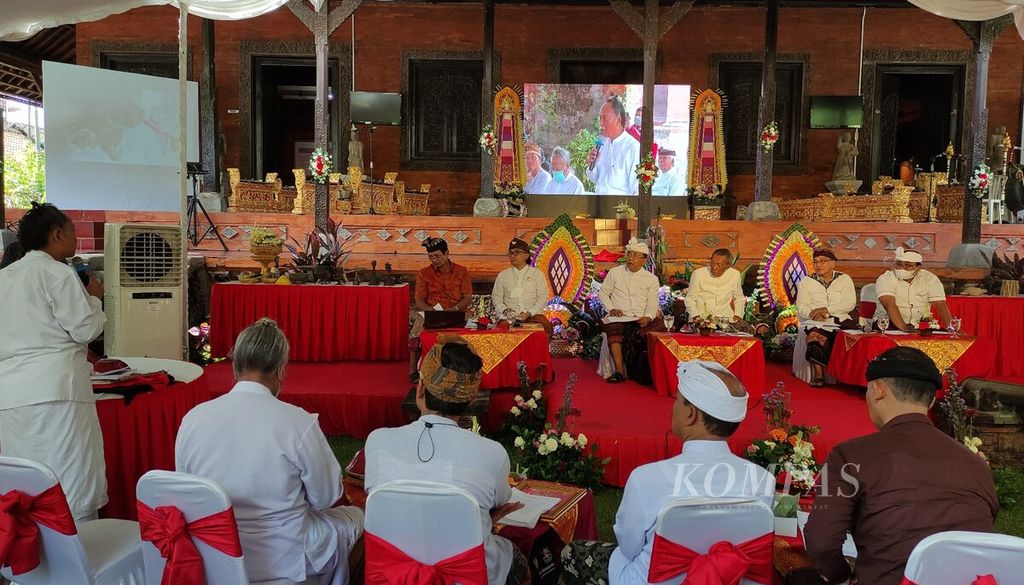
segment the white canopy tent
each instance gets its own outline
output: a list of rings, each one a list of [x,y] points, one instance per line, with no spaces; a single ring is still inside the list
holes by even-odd
[[[912,4],[931,13],[951,19],[970,21],[983,21],[1001,17],[1008,14],[1012,14],[1019,34],[1024,39],[1024,0],[907,0]]]

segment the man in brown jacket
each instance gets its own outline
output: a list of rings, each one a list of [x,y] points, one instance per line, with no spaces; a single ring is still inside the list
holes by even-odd
[[[882,354],[868,365],[866,400],[870,417],[880,432],[838,444],[829,455],[823,475],[822,496],[816,502],[804,531],[806,550],[827,583],[846,583],[854,573],[858,582],[867,585],[899,585],[910,553],[922,538],[940,532],[954,530],[992,532],[998,504],[990,469],[980,457],[933,426],[927,415],[937,389],[942,387],[942,377],[931,358],[916,348],[897,347]],[[853,569],[844,557],[841,548],[849,530],[859,552]]]

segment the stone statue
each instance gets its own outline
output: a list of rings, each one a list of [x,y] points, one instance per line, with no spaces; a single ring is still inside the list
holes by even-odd
[[[1006,127],[997,127],[992,135],[990,135],[988,143],[989,166],[994,173],[1001,173],[1005,158],[1005,151],[1003,143],[1003,137],[1006,132]]]
[[[857,147],[852,141],[852,136],[848,131],[841,134],[837,146],[837,157],[834,168],[833,181],[850,181],[856,179],[855,175],[854,162],[859,153]]]
[[[350,140],[348,148],[348,167],[358,167],[362,173],[363,167],[363,143],[359,140],[356,126],[352,125],[351,129]]]

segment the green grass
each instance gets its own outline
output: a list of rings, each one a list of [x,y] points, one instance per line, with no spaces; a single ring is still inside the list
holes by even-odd
[[[619,507],[623,493],[622,489],[606,486],[595,491],[595,499],[598,533],[600,540],[611,542],[615,540],[613,528],[616,513]],[[1005,502],[996,520],[996,531],[1024,538],[1024,497],[1012,503]],[[358,450],[362,448],[364,441],[346,437],[330,437],[328,441],[343,469],[347,465]],[[1024,471],[1003,471],[1004,478],[999,481],[1000,485],[1024,483]],[[1007,491],[1017,492],[1015,488]]]

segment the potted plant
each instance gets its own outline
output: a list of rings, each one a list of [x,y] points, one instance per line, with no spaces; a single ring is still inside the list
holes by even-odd
[[[345,283],[344,265],[351,253],[351,248],[347,246],[347,240],[339,233],[344,227],[328,217],[327,226],[323,228],[317,228],[306,234],[305,242],[301,243],[293,237],[292,244],[285,243],[284,247],[289,253],[292,265],[299,271],[311,272],[316,280],[321,281],[331,280],[335,275],[335,270],[340,270],[339,279]]]
[[[249,231],[250,241],[250,253],[252,258],[262,265],[261,274],[265,275],[270,272],[270,266],[276,263],[278,257],[282,250],[283,241],[271,228],[255,226]]]
[[[636,212],[626,201],[620,201],[615,205],[616,219],[630,219],[636,217]]]
[[[813,489],[817,481],[819,467],[814,456],[814,445],[808,440],[820,431],[820,427],[814,426],[793,425],[790,421],[792,414],[790,407],[790,394],[785,389],[784,383],[780,381],[774,388],[762,397],[763,407],[768,437],[755,440],[746,449],[745,455],[748,460],[763,467],[776,477],[777,487],[784,493],[806,494]]]
[[[720,185],[715,184],[711,186],[701,185],[694,187],[692,186],[687,188],[688,195],[691,199],[693,207],[693,219],[698,220],[721,220],[721,210],[724,200]]]

